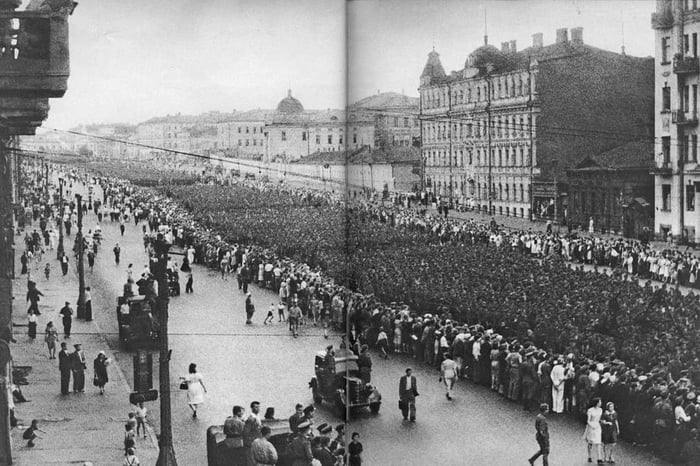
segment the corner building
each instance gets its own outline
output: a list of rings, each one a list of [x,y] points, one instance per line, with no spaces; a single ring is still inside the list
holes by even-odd
[[[700,9],[697,0],[657,0],[656,12],[652,14],[651,25],[655,32],[655,145],[655,166],[653,171],[655,182],[655,207],[654,230],[659,239],[671,239],[680,242],[700,242],[700,213],[696,207],[696,197],[700,187],[700,167],[698,163],[698,89],[700,70],[698,54],[698,36],[700,32]]]
[[[487,213],[536,219],[552,218],[561,221],[566,218],[567,196],[567,171],[590,153],[600,153],[650,132],[647,126],[653,112],[653,59],[637,58],[600,49],[584,44],[582,28],[572,28],[570,41],[567,29],[557,29],[555,43],[544,46],[542,33],[534,34],[531,47],[518,51],[515,41],[503,42],[500,49],[486,43],[468,55],[463,69],[446,74],[436,51],[431,51],[420,79],[420,112],[424,187],[428,192]]]

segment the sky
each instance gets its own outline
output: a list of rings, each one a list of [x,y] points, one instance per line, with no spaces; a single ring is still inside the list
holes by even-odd
[[[517,40],[519,50],[530,45],[532,33],[543,32],[545,45],[554,42],[556,28],[584,27],[584,43],[619,52],[623,39],[628,55],[653,56],[654,37],[649,18],[655,6],[654,0],[350,0],[140,0],[81,0],[70,20],[71,75],[65,97],[51,100],[51,111],[44,127],[66,129],[81,123],[136,123],[159,115],[274,108],[289,88],[307,109],[343,108],[346,103],[380,92],[392,91],[417,96],[419,77],[430,50],[435,47],[447,72],[461,69],[468,54],[482,44],[486,24],[489,42],[499,47],[502,41]]]

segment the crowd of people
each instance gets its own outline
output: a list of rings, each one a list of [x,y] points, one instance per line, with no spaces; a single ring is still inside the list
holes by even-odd
[[[504,230],[490,225],[427,216],[410,208],[357,201],[350,203],[325,193],[263,185],[237,184],[231,187],[207,186],[169,188],[169,197],[133,189],[133,203],[153,221],[170,226],[175,243],[194,249],[193,261],[219,269],[222,257],[239,255],[250,272],[243,278],[272,289],[298,303],[304,316],[313,316],[314,300],[319,298],[322,310],[335,312],[352,323],[351,343],[375,345],[380,332],[387,335],[390,351],[406,353],[427,364],[439,367],[448,353],[456,361],[457,377],[485,385],[528,410],[547,402],[555,413],[567,412],[587,420],[591,401],[612,402],[619,423],[619,435],[639,444],[651,444],[660,455],[679,460],[685,444],[692,439],[700,417],[694,392],[700,384],[700,367],[696,349],[698,297],[671,285],[694,283],[693,257],[683,252],[655,250],[639,242]],[[570,262],[613,267],[613,276],[569,266]],[[660,287],[627,280],[634,275],[666,282]]]

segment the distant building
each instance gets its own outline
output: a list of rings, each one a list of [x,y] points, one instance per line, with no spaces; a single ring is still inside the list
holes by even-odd
[[[655,73],[656,78],[655,95],[655,117],[656,155],[654,172],[655,178],[655,211],[654,232],[662,239],[672,236],[674,240],[700,242],[700,208],[696,208],[696,198],[700,189],[700,168],[698,157],[698,87],[700,81],[700,60],[698,56],[698,36],[700,32],[700,9],[697,1],[657,0],[657,10],[652,15],[651,25],[655,32],[656,50]]]
[[[595,232],[612,232],[638,238],[644,234],[646,228],[649,233],[653,230],[654,212],[654,177],[650,173],[654,163],[654,141],[649,138],[643,141],[634,141],[599,154],[587,156],[575,168],[568,170],[568,210],[567,221],[570,227],[578,224],[582,229],[587,230],[592,219]]]
[[[446,74],[436,51],[431,51],[420,79],[420,111],[425,189],[431,193],[472,205],[483,212],[528,218],[553,218],[563,220],[565,211],[567,172],[588,154],[601,153],[621,144],[648,134],[653,112],[653,60],[633,57],[600,49],[584,44],[582,28],[572,28],[570,40],[567,29],[557,29],[556,43],[544,46],[542,33],[534,34],[531,47],[518,52],[515,41],[504,42],[500,50],[487,43],[470,53],[462,70]]]
[[[254,110],[232,116],[229,120],[218,124],[217,129],[218,141],[222,144],[219,148],[229,155],[236,157],[245,157],[268,161],[282,160],[293,161],[317,153],[358,149],[364,146],[374,147],[374,121],[366,115],[352,113],[346,114],[345,110],[305,110],[301,102],[292,96],[290,89],[287,96],[281,100],[275,110]]]
[[[370,117],[375,123],[375,146],[381,148],[393,146],[401,146],[408,147],[418,143],[420,136],[420,127],[418,119],[419,107],[419,99],[392,92],[385,92],[361,99],[349,106],[349,112],[361,113]]]

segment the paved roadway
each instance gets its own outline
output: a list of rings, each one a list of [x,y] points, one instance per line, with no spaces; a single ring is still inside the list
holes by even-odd
[[[273,405],[279,417],[289,417],[296,402],[312,403],[307,383],[313,374],[313,353],[327,345],[319,328],[303,328],[299,339],[290,338],[284,324],[261,325],[269,304],[275,298],[270,292],[251,287],[257,311],[252,327],[244,324],[244,299],[233,276],[224,282],[219,275],[200,266],[194,266],[194,294],[171,298],[170,305],[171,378],[173,423],[175,450],[179,464],[205,464],[205,434],[207,426],[223,422],[234,404],[248,405],[253,400],[261,401],[263,409]],[[446,401],[437,371],[414,365],[407,357],[395,356],[387,361],[374,357],[373,381],[383,394],[383,405],[379,415],[361,414],[351,419],[347,432],[359,431],[365,449],[364,458],[367,465],[447,465],[478,464],[501,465],[526,464],[527,458],[537,449],[534,437],[534,415],[483,388],[464,381],[457,385],[453,401]],[[126,279],[126,268],[131,262],[137,276],[146,263],[140,226],[128,225],[124,237],[119,236],[118,223],[102,222],[105,239],[97,258],[94,274],[88,273],[88,284],[92,284],[95,319],[122,369],[132,384],[132,355],[120,348],[117,335],[115,301]],[[551,465],[586,465],[586,448],[582,438],[583,426],[568,418],[550,415],[552,443]],[[184,391],[178,391],[177,376],[185,373],[190,362],[197,363],[209,392],[196,420],[191,418]],[[412,366],[419,383],[418,423],[404,423],[398,410],[398,380],[407,366]],[[618,447],[617,465],[636,465],[664,464],[641,449],[623,444]],[[340,423],[332,405],[317,408],[317,422]],[[118,240],[122,248],[121,264],[116,266],[111,250]],[[150,403],[152,423],[159,432],[157,403]],[[95,215],[89,214],[85,219],[86,230],[95,225]],[[154,359],[154,387],[158,388],[156,355]],[[331,341],[337,344],[337,336],[331,336]]]

